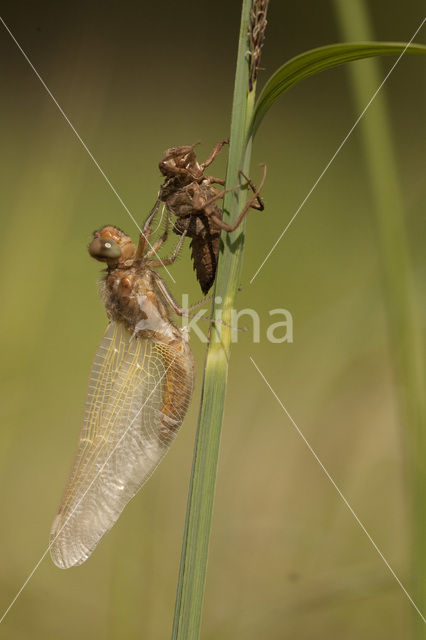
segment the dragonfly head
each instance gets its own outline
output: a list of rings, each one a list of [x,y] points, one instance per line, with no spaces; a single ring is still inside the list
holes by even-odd
[[[165,151],[162,159],[159,164],[159,168],[162,174],[167,178],[171,178],[179,176],[184,179],[187,178],[189,182],[201,176],[202,172],[195,155],[194,147],[198,142],[193,145],[190,145],[170,148]]]
[[[88,249],[91,256],[99,261],[107,263],[109,267],[114,267],[132,258],[135,253],[135,246],[129,236],[116,227],[109,225],[94,232],[93,237]]]

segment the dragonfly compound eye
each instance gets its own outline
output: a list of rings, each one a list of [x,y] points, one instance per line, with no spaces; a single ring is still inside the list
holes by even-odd
[[[109,238],[105,238],[97,236],[92,241],[89,246],[89,252],[91,256],[98,260],[104,261],[111,260],[118,260],[121,256],[121,249],[119,245],[113,240]]]

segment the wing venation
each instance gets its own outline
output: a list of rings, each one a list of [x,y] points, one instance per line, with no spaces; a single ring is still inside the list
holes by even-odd
[[[193,364],[188,345],[183,341],[171,345],[134,335],[121,324],[112,322],[108,327],[95,355],[90,375],[79,443],[72,468],[51,533],[51,556],[56,565],[62,568],[80,564],[88,558],[102,537],[113,525],[128,502],[150,476],[168,449],[186,413],[193,386]]]

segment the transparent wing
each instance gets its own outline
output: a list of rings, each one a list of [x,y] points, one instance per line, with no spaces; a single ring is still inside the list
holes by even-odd
[[[126,505],[152,473],[168,449],[186,413],[193,386],[193,362],[189,347],[185,341],[167,345],[158,341],[132,337],[132,333],[119,323],[110,323],[95,355],[91,371],[79,443],[70,476],[66,485],[59,510],[51,529],[51,556],[57,567],[65,568],[82,563],[89,557],[102,537],[113,525]]]

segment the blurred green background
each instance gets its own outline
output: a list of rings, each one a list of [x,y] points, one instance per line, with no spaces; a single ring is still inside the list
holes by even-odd
[[[248,360],[251,354],[403,582],[408,579],[409,550],[403,447],[385,313],[372,203],[359,132],[355,131],[254,283],[249,280],[356,119],[345,67],[308,80],[288,93],[266,118],[255,142],[251,177],[259,181],[261,161],[268,165],[264,213],[252,212],[248,218],[242,287],[237,306],[257,309],[262,321],[261,344],[252,344],[250,331],[233,348],[209,561],[202,635],[206,640],[295,638],[404,639],[408,632],[411,605]],[[75,451],[90,362],[107,322],[96,288],[101,269],[86,253],[92,231],[105,223],[116,224],[137,238],[137,230],[5,30],[0,27],[1,102],[1,312],[0,549],[0,610],[4,611],[48,545],[48,532]],[[165,147],[201,141],[199,157],[206,156],[215,142],[228,136],[240,2],[91,3],[19,5],[5,0],[2,16],[135,217],[142,222],[154,202],[160,182],[158,162]],[[192,405],[181,432],[167,458],[85,565],[63,572],[47,556],[0,627],[0,639],[168,638],[170,633],[205,348],[194,335],[191,342],[199,371]],[[403,58],[386,88],[424,328],[425,236],[425,64],[422,58]],[[298,5],[276,0],[271,3],[261,82],[284,60],[314,46],[341,41],[332,4],[306,0]],[[376,40],[408,40],[422,19],[423,2],[391,3],[379,0],[370,3]],[[294,319],[294,344],[273,345],[266,341],[269,309],[288,308]],[[186,291],[194,302],[200,299],[187,251],[173,268],[176,285],[165,278],[176,298]],[[225,167],[225,153],[211,171],[220,176]],[[380,62],[384,72],[394,63],[392,58]]]

